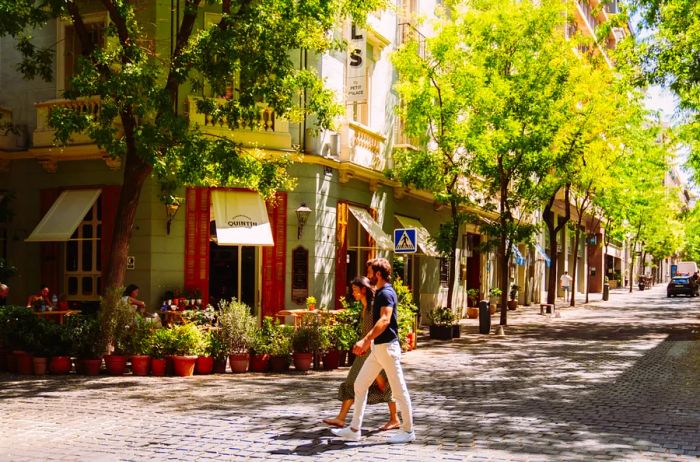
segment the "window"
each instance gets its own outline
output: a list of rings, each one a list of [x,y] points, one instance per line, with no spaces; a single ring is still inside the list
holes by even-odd
[[[86,46],[80,42],[73,25],[69,22],[63,22],[58,31],[57,56],[57,83],[58,97],[63,97],[62,92],[70,88],[70,80],[75,74],[80,56],[85,54],[86,50]],[[104,46],[105,40],[106,13],[84,15],[84,19],[90,42],[95,43],[100,47]]]
[[[69,241],[65,243],[64,262],[64,291],[71,300],[96,300],[101,292],[101,247],[102,225],[102,209],[99,197],[79,225]]]
[[[448,258],[440,257],[440,285],[443,287],[448,287],[449,283],[450,267]]]

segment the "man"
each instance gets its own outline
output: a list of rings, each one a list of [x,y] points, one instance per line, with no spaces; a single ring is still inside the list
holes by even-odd
[[[51,298],[49,297],[50,291],[48,285],[42,284],[38,293],[29,296],[27,303],[27,308],[39,309],[43,306],[47,308],[53,308],[53,304]]]
[[[397,295],[390,283],[391,279],[391,265],[385,258],[378,258],[372,262],[371,268],[373,276],[372,284],[377,287],[373,307],[373,316],[377,320],[372,330],[354,345],[353,353],[359,356],[372,349],[354,383],[355,405],[351,425],[342,429],[332,429],[333,434],[347,441],[359,441],[361,437],[361,428],[367,399],[368,389],[383,368],[387,376],[402,417],[402,430],[389,439],[389,443],[407,443],[415,440],[411,403],[400,363],[401,349],[398,334],[397,309]]]
[[[5,306],[6,304],[6,299],[9,293],[9,288],[6,284],[0,283],[0,306]]]
[[[564,299],[567,300],[569,299],[570,290],[572,279],[568,274],[568,271],[565,271],[563,275],[561,276],[560,281],[561,287],[564,293]]]

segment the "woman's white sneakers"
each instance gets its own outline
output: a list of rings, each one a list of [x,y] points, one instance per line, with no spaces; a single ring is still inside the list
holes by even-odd
[[[353,431],[350,426],[343,428],[334,428],[330,430],[335,436],[343,440],[356,442],[361,440],[361,430]],[[407,432],[402,430],[387,439],[387,443],[396,444],[409,443],[415,441],[416,437],[414,431]]]
[[[360,441],[361,437],[361,430],[353,431],[350,426],[338,429],[336,428],[331,429],[332,433],[339,438],[346,441]]]
[[[414,430],[408,432],[401,430],[398,433],[388,438],[388,443],[394,444],[409,443],[415,441],[416,438]]]

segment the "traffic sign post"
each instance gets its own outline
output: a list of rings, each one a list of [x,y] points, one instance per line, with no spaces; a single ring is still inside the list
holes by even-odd
[[[394,230],[394,253],[417,253],[417,230],[414,228],[399,228]]]

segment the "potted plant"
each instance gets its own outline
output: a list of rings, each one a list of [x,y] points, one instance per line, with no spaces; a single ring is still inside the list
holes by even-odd
[[[46,323],[45,341],[50,348],[48,352],[51,356],[48,366],[49,370],[52,374],[69,374],[72,368],[71,352],[72,344],[72,336],[68,325],[52,323]]]
[[[129,303],[122,298],[123,289],[119,288],[113,288],[100,300],[100,309],[98,313],[98,318],[101,331],[105,337],[106,349],[110,354],[104,356],[105,363],[107,371],[110,375],[123,375],[126,369],[128,343],[130,334],[130,329],[134,322],[135,314]]]
[[[150,350],[150,341],[152,332],[157,328],[150,318],[144,318],[140,316],[135,316],[129,340],[128,351],[131,355],[131,363],[133,375],[140,376],[146,376],[149,374],[151,359],[149,354]]]
[[[502,294],[502,289],[495,287],[497,288],[491,288],[489,291],[490,302],[489,306],[491,316],[497,312],[497,308],[500,297]]]
[[[512,284],[509,293],[510,300],[507,303],[508,309],[511,310],[516,310],[518,305],[518,294],[520,287],[516,284]]]
[[[354,360],[354,355],[351,350],[354,344],[360,338],[361,330],[361,316],[362,306],[360,302],[353,300],[350,304],[345,297],[341,297],[340,301],[343,309],[336,312],[336,321],[339,325],[343,325],[348,330],[343,333],[338,335],[342,337],[348,336],[347,340],[341,340],[342,344],[340,364],[350,366]]]
[[[200,375],[207,375],[212,373],[214,369],[214,362],[212,338],[212,331],[208,330],[202,330],[202,353],[197,358],[195,365],[195,374]]]
[[[453,337],[453,330],[454,316],[450,308],[444,307],[435,307],[429,314],[429,331],[431,339],[444,340],[451,340]]]
[[[479,292],[476,288],[472,288],[467,290],[467,296],[469,301],[469,305],[467,309],[467,318],[474,319],[478,318],[479,312],[478,304]]]
[[[209,330],[209,342],[208,346],[210,354],[214,359],[213,373],[225,373],[226,371],[229,349],[222,331],[219,327]]]
[[[307,310],[311,311],[315,310],[316,302],[316,300],[314,296],[310,296],[306,298],[306,304]]]
[[[50,326],[48,326],[48,321],[41,319],[35,326],[32,332],[30,332],[26,339],[28,352],[30,352],[34,375],[45,375],[48,369],[48,364],[49,358],[52,352],[52,347],[49,342],[48,333]]]
[[[1,319],[0,332],[3,338],[2,342],[8,350],[7,357],[8,370],[11,372],[18,372],[18,366],[22,366],[22,372],[28,374],[32,374],[32,359],[30,354],[26,351],[28,346],[27,341],[30,334],[34,329],[38,321],[37,317],[28,309],[24,307],[14,306],[8,306],[3,308],[3,315]]]
[[[313,359],[312,347],[311,346],[313,333],[311,327],[303,324],[296,329],[292,338],[293,354],[293,360],[296,371],[306,371],[310,370]]]
[[[269,369],[271,342],[274,329],[273,319],[267,315],[263,320],[261,328],[255,330],[253,334],[253,340],[251,346],[251,360],[250,367],[253,372],[265,372]]]
[[[248,371],[250,355],[249,352],[252,342],[252,336],[255,331],[257,322],[255,317],[251,315],[250,309],[247,305],[235,300],[220,302],[220,308],[219,321],[222,332],[228,347],[229,355],[229,362],[232,372],[242,373]]]
[[[270,343],[270,370],[274,372],[282,372],[288,370],[291,361],[293,349],[292,346],[292,339],[294,334],[294,330],[293,326],[276,323],[274,327]]]
[[[166,375],[167,369],[167,363],[166,356],[173,355],[176,349],[177,337],[176,333],[173,329],[165,328],[160,328],[152,331],[148,339],[148,353],[151,358],[151,372],[153,376],[162,376]]]
[[[203,336],[201,331],[196,325],[189,323],[172,328],[177,340],[175,345],[175,349],[173,358],[175,375],[182,376],[192,376],[194,373],[195,364],[198,356],[203,352]]]
[[[76,357],[76,372],[83,375],[95,376],[99,374],[102,363],[102,355],[105,350],[104,336],[101,334],[99,321],[95,318],[90,318],[83,316],[70,316],[68,322],[70,327],[70,331],[72,347],[72,355]]]

